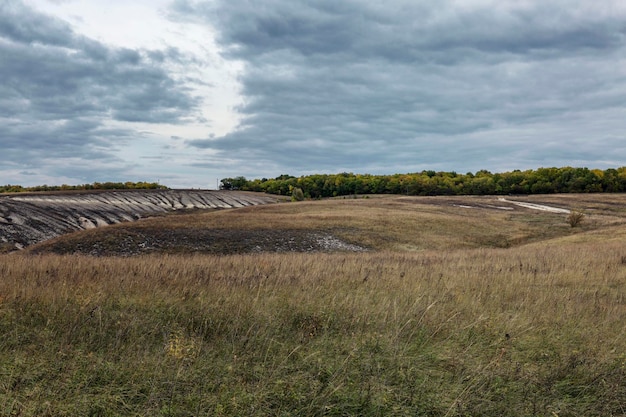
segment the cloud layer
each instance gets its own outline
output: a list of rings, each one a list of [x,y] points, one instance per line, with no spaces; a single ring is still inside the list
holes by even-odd
[[[493,0],[391,0],[382,4],[364,0],[263,0],[189,0],[132,2],[133,7],[116,4],[116,15],[127,12],[124,22],[141,21],[145,8],[161,8],[137,28],[141,36],[126,40],[121,32],[106,42],[107,27],[86,34],[90,24],[76,24],[81,19],[106,14],[113,6],[101,0],[88,3],[71,0],[62,2],[67,12],[74,3],[77,16],[47,13],[55,7],[43,0],[0,0],[0,183],[48,183],[139,180],[160,180],[171,186],[213,186],[216,178],[241,175],[253,178],[347,171],[378,174],[419,171],[426,169],[463,172],[484,169],[495,171],[569,165],[605,168],[626,165],[626,4],[618,0],[497,1]],[[176,35],[163,42],[165,32],[174,30]]]
[[[121,127],[124,122],[165,123],[181,123],[195,116],[199,100],[192,96],[187,88],[175,80],[163,68],[164,61],[178,59],[176,51],[149,51],[111,47],[78,34],[64,21],[38,12],[18,1],[0,1],[0,76],[0,136],[2,143],[2,167],[26,170],[48,168],[50,177],[82,177],[89,181],[99,169],[111,176],[128,169],[115,154],[140,134],[132,129]]]
[[[178,1],[175,7],[179,18],[200,18],[217,28],[226,56],[246,63],[242,81],[245,104],[239,109],[244,117],[239,129],[223,137],[191,140],[188,144],[203,149],[213,149],[288,172],[345,171],[386,173],[431,168],[449,170],[507,169],[570,165],[608,166],[624,164],[624,116],[626,11],[621,2],[563,1],[559,2],[433,1],[393,1],[382,4],[366,1],[318,1],[268,0],[262,6],[246,0],[221,0],[209,2]]]

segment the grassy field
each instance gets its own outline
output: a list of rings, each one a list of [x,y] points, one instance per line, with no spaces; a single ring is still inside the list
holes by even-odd
[[[251,207],[244,209],[168,216],[67,235],[23,253],[0,255],[0,416],[119,415],[141,416],[298,415],[327,416],[617,416],[626,412],[626,196],[616,195],[525,197],[526,201],[582,210],[587,214],[580,227],[570,228],[564,214],[525,209],[504,210],[495,197],[345,199]],[[364,249],[304,252],[275,244],[278,240],[299,241],[320,232]],[[175,243],[156,245],[144,253],[128,249],[158,235]],[[193,244],[194,236],[210,241],[215,235],[221,238],[219,246]],[[112,256],[84,256],[96,246]],[[224,244],[229,238],[254,242],[253,248],[247,243]],[[273,237],[256,251],[267,233]]]

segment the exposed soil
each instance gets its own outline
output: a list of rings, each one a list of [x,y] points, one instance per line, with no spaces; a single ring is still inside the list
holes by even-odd
[[[125,191],[91,192],[75,192],[12,194],[0,196],[0,250],[5,252],[19,249],[69,233],[118,223],[134,221],[144,218],[182,210],[235,208],[277,202],[277,197],[260,194],[228,191],[176,190],[129,190]]]
[[[511,211],[522,208],[525,209],[543,211],[555,213],[569,213],[570,209],[554,206],[560,203],[552,203],[536,201],[536,196],[511,197],[479,196],[464,196],[456,197],[439,196],[435,197],[406,197],[407,200],[411,199],[422,204],[429,204],[443,206],[450,206],[469,209],[482,209]],[[527,200],[533,199],[532,203]]]
[[[206,191],[136,191],[96,193],[0,196],[0,251],[9,251],[28,246],[27,252],[36,253],[81,254],[95,256],[131,256],[153,253],[190,253],[227,254],[273,252],[310,252],[359,251],[398,248],[417,250],[445,247],[508,247],[623,224],[626,220],[626,197],[621,195],[601,196],[527,196],[523,197],[471,196],[429,197],[381,196],[376,198],[291,204],[268,207],[243,207],[261,205],[278,201],[276,196],[253,193]],[[574,209],[581,209],[587,214],[582,227],[572,228],[567,225],[563,215]],[[234,212],[185,215],[194,210],[212,210],[237,207],[242,209]],[[153,217],[134,224],[128,222]],[[110,225],[104,230],[99,226]]]
[[[78,236],[68,236],[33,247],[31,253],[50,252],[61,254],[81,254],[95,256],[132,256],[150,253],[186,253],[227,254],[273,252],[308,252],[365,251],[363,247],[347,243],[325,232],[314,232],[298,229],[264,229],[260,230],[230,229],[164,229],[144,228],[140,229],[124,228],[112,228],[105,233],[82,233]]]

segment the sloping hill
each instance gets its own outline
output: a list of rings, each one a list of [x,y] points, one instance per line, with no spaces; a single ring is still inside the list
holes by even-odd
[[[51,252],[61,254],[116,255],[125,256],[154,253],[195,253],[218,254],[278,252],[391,251],[411,252],[415,251],[484,248],[508,248],[529,244],[549,244],[557,239],[569,238],[584,242],[592,236],[596,239],[623,234],[626,217],[624,195],[562,195],[549,198],[543,196],[523,197],[509,197],[504,201],[495,196],[425,197],[382,196],[356,199],[334,199],[281,204],[251,206],[235,210],[212,211],[153,218],[139,222],[127,223],[61,236],[30,248],[33,253]],[[574,228],[568,224],[566,210],[581,209],[587,214],[581,225]]]
[[[131,190],[121,191],[54,193],[41,193],[6,195],[0,196],[0,243],[5,251],[18,249],[59,236],[65,233],[144,218],[178,210],[193,209],[214,209],[242,207],[276,202],[276,198],[268,195],[230,191],[184,190]]]
[[[0,311],[1,415],[222,415],[226,416],[307,415],[554,416],[625,416],[626,384],[626,194],[533,196],[429,197],[379,196],[249,206],[231,210],[200,210],[165,215],[67,234],[0,257]],[[571,228],[566,210],[585,212],[584,221]]]

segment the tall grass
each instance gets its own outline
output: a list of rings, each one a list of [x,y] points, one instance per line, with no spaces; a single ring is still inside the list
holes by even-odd
[[[2,255],[0,263],[0,415],[150,415],[173,416],[208,415],[271,415],[590,416],[622,415],[626,413],[626,253],[620,241],[589,245],[460,250],[444,252],[341,254],[274,254],[223,256],[154,256],[122,259],[48,255],[38,256]]]

